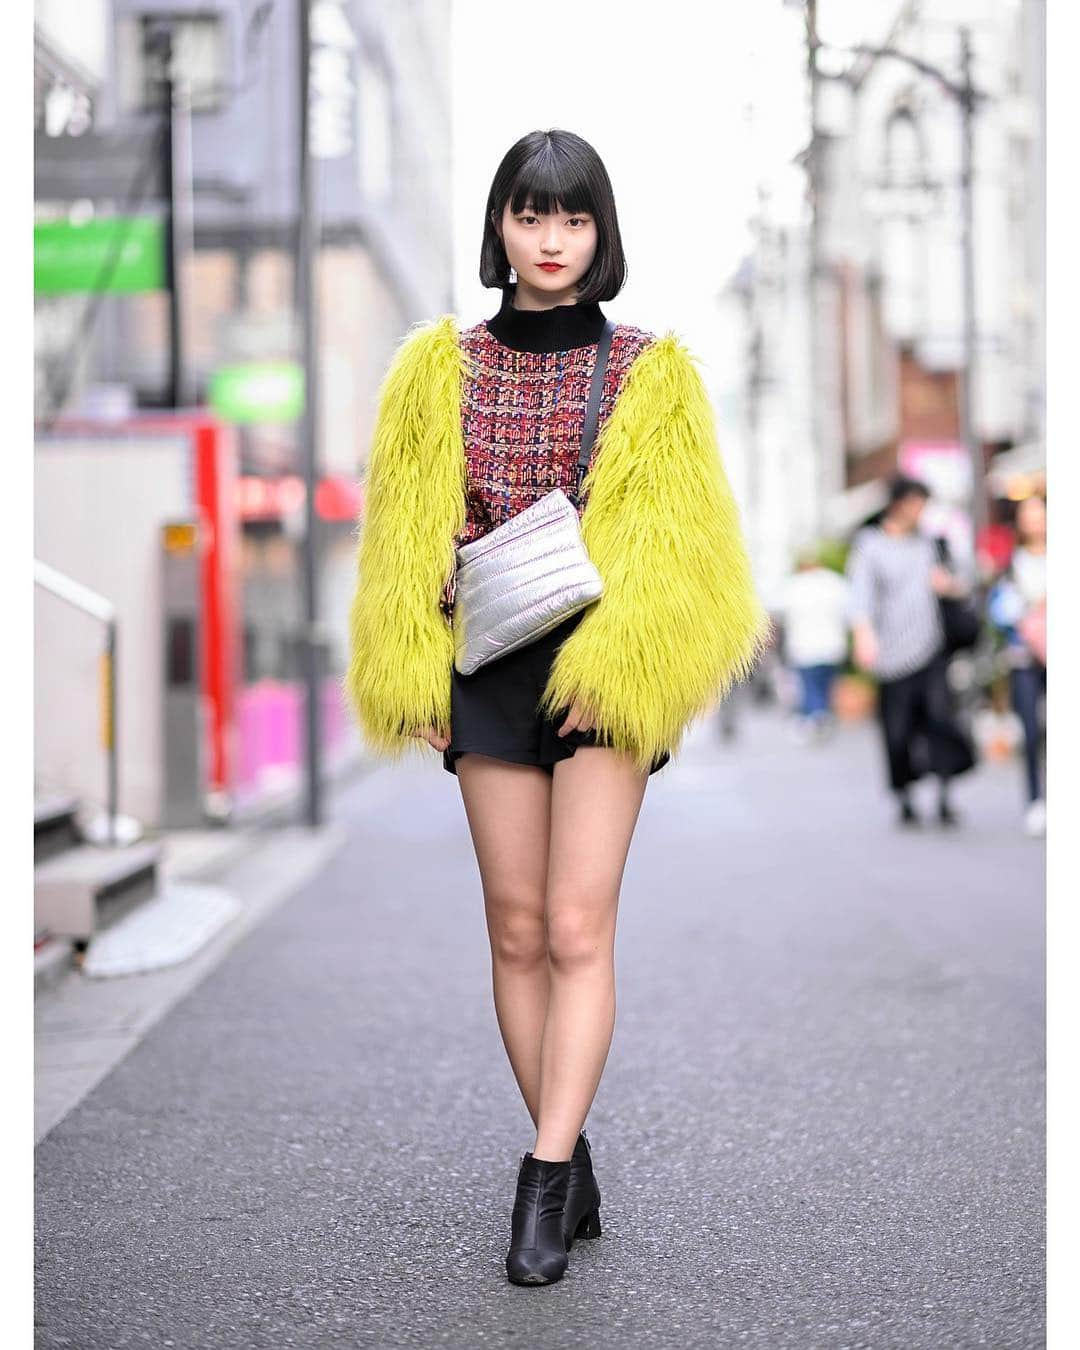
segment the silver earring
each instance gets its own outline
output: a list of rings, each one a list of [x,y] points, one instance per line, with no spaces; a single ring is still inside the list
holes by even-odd
[[[509,271],[510,273],[509,284],[516,284],[517,280],[518,280],[516,270],[511,264]]]

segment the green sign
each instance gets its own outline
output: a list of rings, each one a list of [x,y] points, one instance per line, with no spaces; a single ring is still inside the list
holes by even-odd
[[[271,423],[290,422],[299,418],[304,408],[304,380],[302,367],[298,363],[289,361],[265,361],[240,364],[220,368],[211,378],[209,392],[210,407],[224,420],[236,423]]]
[[[81,224],[59,221],[39,223],[34,226],[34,274],[35,294],[58,295],[81,292],[137,293],[162,289],[166,286],[164,224],[161,219],[146,217],[114,217],[89,220]]]

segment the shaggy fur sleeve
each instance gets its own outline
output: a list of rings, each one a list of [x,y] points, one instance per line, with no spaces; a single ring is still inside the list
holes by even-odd
[[[556,716],[577,699],[592,713],[600,740],[630,753],[644,769],[662,752],[675,750],[689,721],[719,700],[734,682],[748,675],[767,642],[771,623],[755,591],[738,512],[718,451],[712,408],[693,357],[672,332],[648,345],[632,363],[613,409],[599,435],[593,465],[582,487],[588,494],[581,522],[584,543],[603,580],[605,591],[558,650],[540,704],[549,716]]]
[[[430,725],[445,733],[449,730],[451,669],[454,652],[452,630],[438,603],[454,562],[453,538],[464,527],[466,474],[460,415],[462,383],[466,365],[452,317],[448,316],[413,328],[401,341],[379,388],[376,424],[364,480],[364,512],[358,529],[357,580],[350,611],[350,652],[343,690],[366,740],[374,752],[395,759],[410,749],[428,750],[427,743],[411,734]]]

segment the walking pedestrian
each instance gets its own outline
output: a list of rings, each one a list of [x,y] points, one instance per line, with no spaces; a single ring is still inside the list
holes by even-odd
[[[807,549],[797,559],[795,572],[787,579],[780,593],[777,610],[782,623],[784,657],[799,680],[799,702],[797,712],[801,734],[809,741],[821,738],[835,724],[831,707],[831,691],[838,669],[846,658],[848,645],[848,582],[839,573],[823,565],[816,551]]]
[[[1047,676],[1046,655],[1046,505],[1040,496],[1031,496],[1019,502],[1016,515],[1017,544],[1004,571],[991,588],[987,602],[987,615],[1004,637],[1011,701],[1023,727],[1026,800],[1024,827],[1035,838],[1046,834],[1046,807],[1042,757]]]
[[[611,184],[597,151],[570,131],[533,131],[513,145],[499,165],[486,200],[479,279],[503,295],[496,315],[460,332],[452,314],[419,326],[403,340],[381,389],[359,546],[346,691],[371,749],[395,759],[412,745],[434,747],[458,780],[482,882],[497,1022],[518,1085],[536,1129],[533,1146],[520,1157],[505,1269],[513,1283],[546,1284],[562,1277],[574,1238],[600,1235],[599,1191],[583,1126],[608,1055],[615,1014],[614,941],[619,888],[647,780],[670,760],[688,723],[749,672],[766,638],[769,620],[755,592],[738,513],[718,452],[711,408],[693,357],[671,330],[661,336],[626,322],[613,325],[599,405],[599,431],[579,493],[575,485],[591,380],[608,322],[598,303],[617,296],[627,272]],[[535,640],[462,675],[455,656],[455,551],[501,526],[558,487],[575,501],[582,540],[603,581],[603,594]]]
[[[901,824],[919,824],[920,818],[910,797],[910,785],[930,772],[938,779],[938,819],[943,826],[959,823],[949,797],[951,780],[975,766],[974,746],[956,719],[948,681],[944,631],[939,597],[963,598],[970,592],[966,582],[940,563],[935,540],[918,527],[930,491],[918,480],[900,475],[890,483],[888,504],[879,522],[864,526],[856,534],[846,568],[851,587],[851,617],[855,663],[876,676],[879,690],[878,707],[891,788],[899,801]]]

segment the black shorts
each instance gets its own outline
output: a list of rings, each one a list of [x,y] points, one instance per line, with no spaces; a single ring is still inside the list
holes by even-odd
[[[559,644],[570,634],[587,612],[583,609],[540,638],[464,676],[452,668],[450,744],[443,753],[444,768],[456,774],[455,759],[464,752],[477,752],[507,761],[540,766],[551,775],[555,762],[571,757],[579,746],[602,744],[595,730],[573,730],[560,737],[557,733],[570,708],[561,709],[556,719],[545,718],[537,709]],[[663,767],[671,757],[666,751],[652,763],[650,774]]]

